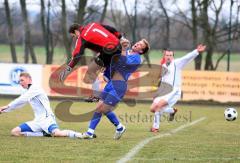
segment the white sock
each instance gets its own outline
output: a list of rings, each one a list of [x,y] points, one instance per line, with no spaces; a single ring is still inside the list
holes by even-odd
[[[92,85],[93,93],[94,96],[99,97],[100,95],[100,91],[101,93],[100,88],[100,81],[98,79],[98,77]]]
[[[174,109],[171,107],[166,107],[168,108],[164,109],[164,112],[167,113],[174,113]]]
[[[119,129],[123,127],[124,126],[120,123],[119,123],[116,128],[117,129]]]
[[[154,116],[153,125],[152,127],[158,129],[159,129],[160,124],[161,112],[155,112]]]
[[[43,136],[43,132],[21,132],[24,136],[31,137],[42,137]]]
[[[87,133],[89,133],[93,135],[95,130],[94,130],[90,128],[89,127]]]
[[[68,130],[68,137],[71,138],[76,138],[79,133],[80,135],[80,133],[70,130]]]

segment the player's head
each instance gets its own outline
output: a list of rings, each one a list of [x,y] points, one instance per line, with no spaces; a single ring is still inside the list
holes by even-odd
[[[137,52],[141,54],[144,54],[148,52],[150,48],[150,46],[147,40],[145,39],[143,39],[137,42],[132,46],[132,50],[133,52]]]
[[[31,83],[32,85],[32,79],[30,74],[26,72],[22,72],[20,75],[19,83],[23,88],[27,89],[28,88]]]
[[[68,31],[69,33],[72,37],[76,37],[77,38],[80,34],[80,30],[79,32],[80,26],[80,25],[76,23],[75,23],[70,26]]]
[[[165,48],[163,51],[163,56],[166,63],[170,63],[174,58],[174,51],[170,50],[169,48]]]

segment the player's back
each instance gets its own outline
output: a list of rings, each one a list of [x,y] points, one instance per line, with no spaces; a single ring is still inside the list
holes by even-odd
[[[119,39],[112,33],[99,24],[94,22],[87,25],[81,30],[81,38],[85,40],[86,41],[85,45],[86,47],[96,51],[96,50],[101,51],[105,49],[106,51],[111,50],[113,50],[117,48],[118,45],[119,47]],[[97,49],[97,48],[101,48],[102,49]]]

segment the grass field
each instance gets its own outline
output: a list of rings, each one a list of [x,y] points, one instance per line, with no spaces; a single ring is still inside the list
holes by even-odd
[[[23,109],[0,115],[0,162],[115,162],[123,158],[128,152],[142,141],[155,136],[159,137],[144,145],[135,155],[130,158],[129,162],[217,162],[240,162],[240,123],[239,119],[230,123],[223,118],[223,113],[226,106],[215,106],[193,105],[176,105],[179,110],[173,122],[169,122],[163,117],[159,133],[155,134],[148,132],[152,122],[151,115],[149,111],[150,104],[143,104],[139,103],[134,107],[129,107],[122,102],[115,111],[127,128],[126,132],[121,139],[117,141],[113,140],[114,128],[107,120],[104,116],[96,131],[98,138],[93,140],[84,140],[64,138],[50,138],[46,137],[36,138],[15,138],[10,136],[10,130],[14,127],[21,123],[32,119],[33,115],[29,106],[25,106]],[[66,128],[81,131],[86,131],[89,122],[65,122],[57,120],[62,129]],[[94,108],[95,104],[92,104],[79,102],[74,104],[71,110],[72,114],[77,114],[89,111]],[[207,118],[183,129],[178,128],[195,121],[203,117]],[[4,105],[11,101],[9,99],[0,99],[0,105]],[[58,101],[51,101],[52,109],[60,102]],[[176,128],[180,129],[177,133],[171,132]],[[234,106],[240,114],[239,106]],[[170,132],[171,134],[165,134]]]
[[[56,51],[54,53],[53,64],[62,64],[66,62],[66,58],[65,53],[66,55],[65,49],[62,47],[56,47],[54,51]],[[230,71],[235,72],[240,72],[240,68],[239,63],[240,65],[240,53],[232,53],[231,57],[230,58]],[[9,46],[5,45],[0,45],[0,50],[1,48],[0,55],[0,62],[7,63],[11,63],[11,59]],[[34,49],[36,54],[37,59],[39,64],[45,64],[46,57],[44,48],[36,46]],[[160,50],[151,50],[149,55],[152,64],[159,64],[162,54]],[[24,61],[24,50],[22,46],[16,46],[17,55],[19,63],[23,63]],[[227,69],[227,56],[225,56],[221,61],[219,64],[217,71],[226,71]],[[175,51],[175,56],[176,58],[180,57],[184,55],[190,51]],[[214,66],[221,53],[214,53],[213,58],[213,60]],[[187,65],[185,69],[188,70],[194,70],[194,62],[192,62]],[[92,56],[92,52],[89,50],[85,50],[86,54],[84,55],[91,56]],[[205,61],[205,54],[203,54],[203,60],[202,69],[205,69],[203,68]],[[31,63],[31,59],[30,62],[28,63]]]

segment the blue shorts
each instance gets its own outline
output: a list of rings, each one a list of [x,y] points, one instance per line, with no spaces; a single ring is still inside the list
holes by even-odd
[[[108,105],[114,106],[120,101],[121,101],[125,94],[127,90],[127,83],[126,81],[116,80],[112,80],[114,81],[109,81],[104,88],[103,92],[101,93],[100,97],[103,102]]]

